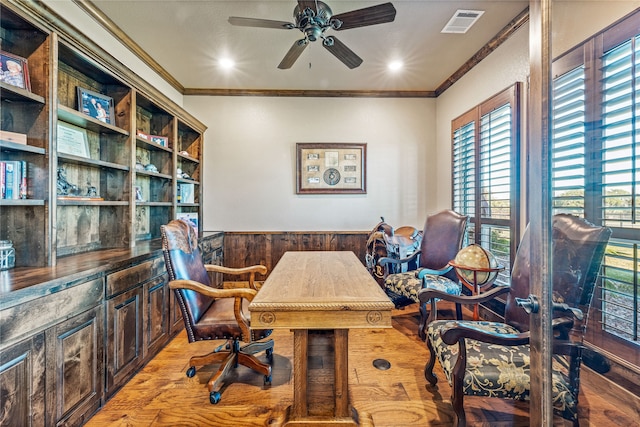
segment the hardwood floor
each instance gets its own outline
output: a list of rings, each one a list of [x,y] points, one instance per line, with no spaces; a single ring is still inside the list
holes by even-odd
[[[188,343],[184,330],[110,400],[86,425],[90,427],[121,426],[269,426],[292,401],[292,375],[293,334],[287,331],[274,331],[275,348],[272,386],[263,386],[263,377],[241,366],[235,371],[235,381],[224,388],[221,401],[215,405],[210,405],[206,384],[214,369],[210,367],[199,369],[193,379],[185,376],[190,355],[207,353],[215,343]],[[371,413],[376,427],[451,426],[453,417],[450,401],[450,389],[441,370],[437,372],[440,380],[437,388],[432,389],[422,375],[428,352],[426,346],[417,337],[417,309],[394,310],[393,328],[384,330],[352,330],[349,334],[349,387],[351,400],[356,410]],[[589,375],[582,375],[580,422],[581,426],[639,426],[637,405],[622,405],[604,397],[588,381]],[[475,426],[529,426],[528,403],[465,396],[468,424]],[[313,394],[317,410],[328,403],[331,392],[332,375],[322,349],[331,339],[319,332],[310,351],[309,392]],[[376,359],[387,359],[392,366],[387,370],[379,370],[371,363]],[[558,418],[556,425],[569,425]]]

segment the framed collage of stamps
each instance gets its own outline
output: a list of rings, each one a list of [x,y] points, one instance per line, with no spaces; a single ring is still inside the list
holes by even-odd
[[[366,194],[366,143],[296,143],[297,176],[296,194]]]

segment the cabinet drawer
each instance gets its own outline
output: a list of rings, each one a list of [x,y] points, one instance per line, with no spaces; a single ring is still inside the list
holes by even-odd
[[[107,275],[106,282],[106,294],[107,298],[117,295],[153,278],[165,273],[165,265],[163,257],[156,258],[128,268]]]

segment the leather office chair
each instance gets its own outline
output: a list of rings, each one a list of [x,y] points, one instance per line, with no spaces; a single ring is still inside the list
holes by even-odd
[[[184,220],[173,220],[169,224],[161,226],[162,244],[165,261],[169,277],[169,287],[174,290],[176,300],[181,310],[189,342],[208,340],[227,340],[209,354],[191,357],[187,377],[193,377],[196,372],[196,365],[205,365],[220,363],[220,367],[208,382],[211,404],[219,403],[221,389],[228,373],[239,364],[246,366],[264,375],[265,384],[271,384],[271,365],[257,359],[254,354],[265,351],[269,362],[272,362],[273,340],[259,341],[271,335],[272,330],[257,330],[250,327],[247,306],[257,293],[254,282],[255,273],[266,274],[267,268],[262,265],[236,269],[213,265],[204,265],[198,248],[196,231]],[[226,274],[243,274],[250,273],[249,288],[221,289],[212,287],[208,272],[220,272]]]
[[[459,214],[451,210],[444,210],[427,217],[424,227],[420,249],[407,258],[403,259],[382,258],[377,262],[386,269],[393,265],[395,271],[402,271],[401,264],[412,265],[417,269],[388,275],[385,280],[385,291],[397,308],[419,302],[418,293],[421,289],[426,288],[438,289],[452,295],[461,295],[461,286],[454,270],[448,265],[449,261],[453,260],[462,246],[468,220],[468,216]],[[421,319],[418,332],[421,339],[425,339],[424,327],[427,319],[425,302],[420,304]],[[457,316],[461,318],[461,307],[456,303]]]
[[[419,293],[420,302],[432,301],[432,316],[436,317],[435,298],[473,304],[487,301],[499,295],[508,294],[505,310],[504,322],[435,320],[429,323],[427,333],[430,358],[425,367],[425,377],[430,384],[435,386],[437,382],[433,369],[437,357],[452,388],[452,402],[456,417],[455,425],[464,426],[466,422],[463,400],[464,395],[485,396],[528,401],[530,388],[529,341],[529,315],[518,304],[518,299],[525,299],[529,296],[530,258],[529,228],[528,227],[517,251],[513,266],[510,286],[498,286],[478,296],[468,297],[462,296],[454,297],[439,291],[426,289]],[[610,229],[593,225],[581,218],[564,214],[553,216],[552,244],[554,320],[554,347],[552,380],[554,412],[578,426],[578,406],[579,377],[583,346],[582,340],[586,325],[586,320],[605,249],[611,233]]]

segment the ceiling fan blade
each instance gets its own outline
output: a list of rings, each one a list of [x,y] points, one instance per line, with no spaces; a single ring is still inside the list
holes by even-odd
[[[279,29],[290,29],[295,28],[295,24],[289,22],[272,20],[261,19],[255,18],[233,17],[229,17],[228,22],[233,25],[239,26],[252,27],[257,27]]]
[[[351,50],[348,47],[333,36],[328,36],[323,43],[323,46],[330,52],[346,65],[348,68],[353,69],[359,66],[363,61],[360,57]]]
[[[309,43],[306,39],[296,40],[278,66],[279,69],[289,69],[295,62],[307,46]]]
[[[335,15],[332,17],[341,21],[342,21],[342,25],[335,30],[342,30],[367,26],[391,22],[393,22],[397,11],[391,3],[382,4]]]

